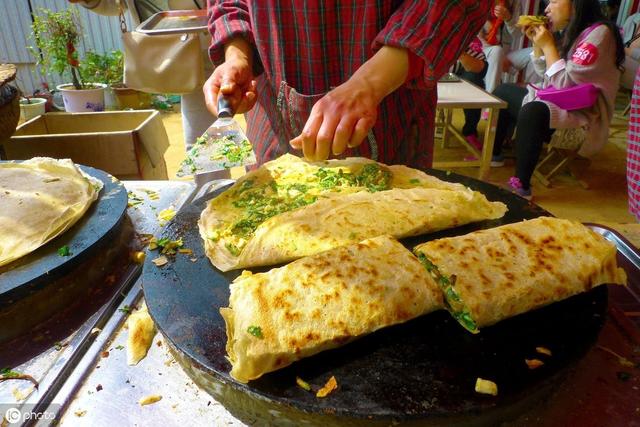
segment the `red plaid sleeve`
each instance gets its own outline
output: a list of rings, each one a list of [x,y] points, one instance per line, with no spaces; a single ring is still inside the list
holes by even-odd
[[[224,52],[224,46],[227,42],[236,37],[242,37],[250,43],[254,48],[254,73],[258,74],[262,72],[259,57],[255,52],[255,42],[250,20],[249,8],[246,0],[207,0],[208,28],[212,38],[209,48],[209,56],[214,66],[219,65],[225,61]]]
[[[405,0],[402,4],[394,13],[374,41],[372,49],[377,50],[384,45],[388,45],[405,48],[423,60],[422,70],[415,84],[420,87],[432,87],[436,85],[439,78],[445,74],[476,35],[488,17],[492,0]]]

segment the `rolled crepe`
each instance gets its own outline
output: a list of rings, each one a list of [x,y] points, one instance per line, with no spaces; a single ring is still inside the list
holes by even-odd
[[[226,324],[228,358],[232,365],[231,376],[241,382],[247,382],[299,360],[325,350],[335,348],[386,326],[401,323],[443,307],[441,291],[414,255],[402,245],[388,236],[381,236],[363,242],[327,251],[260,274],[252,274],[246,271],[232,283],[229,307],[220,310]]]
[[[77,222],[97,198],[102,185],[100,181],[84,175],[76,165],[69,159],[58,160],[49,158],[35,158],[19,163],[10,162],[0,163],[0,266],[7,264],[35,250],[61,234]]]
[[[413,250],[442,288],[447,307],[460,323],[470,331],[477,332],[478,328],[494,324],[502,320],[567,298],[603,284],[626,284],[626,274],[616,265],[616,247],[601,236],[578,222],[548,217],[536,219],[475,232],[462,236],[431,241],[418,246]]]
[[[489,202],[486,197],[459,184],[447,183],[420,171],[402,166],[386,166],[367,159],[358,158],[310,164],[288,154],[241,178],[236,184],[211,202],[201,215],[199,227],[207,256],[216,267],[223,271],[239,268],[278,264],[344,245],[385,234],[400,238],[423,234],[482,220],[501,218],[507,210],[505,205],[499,202]],[[376,178],[368,181],[355,178],[366,174]]]

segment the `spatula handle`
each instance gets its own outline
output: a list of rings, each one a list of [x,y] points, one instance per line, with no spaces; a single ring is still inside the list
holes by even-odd
[[[221,95],[218,98],[218,117],[220,118],[224,118],[231,117],[235,114],[234,113],[229,100],[225,97]]]

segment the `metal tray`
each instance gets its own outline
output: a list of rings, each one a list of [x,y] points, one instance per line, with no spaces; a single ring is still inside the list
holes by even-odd
[[[207,31],[207,15],[206,10],[173,10],[171,11],[164,11],[156,13],[139,25],[135,30],[139,32],[150,35],[159,35],[176,34],[193,33]]]

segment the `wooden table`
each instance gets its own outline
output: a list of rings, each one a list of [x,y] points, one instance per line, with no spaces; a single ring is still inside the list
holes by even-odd
[[[476,86],[464,80],[457,82],[439,82],[437,86],[438,94],[437,107],[445,111],[442,136],[443,146],[446,146],[449,136],[452,135],[479,160],[471,161],[454,161],[442,162],[434,161],[433,167],[440,169],[459,167],[480,167],[478,178],[484,180],[488,177],[495,137],[498,111],[507,107],[507,103]],[[463,135],[452,124],[452,114],[454,108],[489,108],[489,117],[484,136],[483,148],[481,153],[467,142]]]

